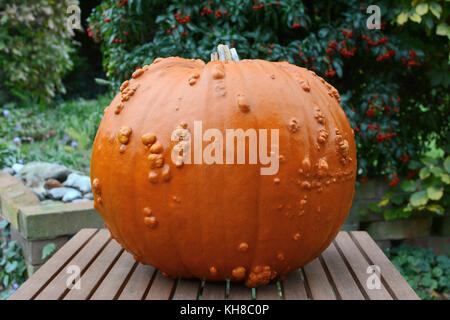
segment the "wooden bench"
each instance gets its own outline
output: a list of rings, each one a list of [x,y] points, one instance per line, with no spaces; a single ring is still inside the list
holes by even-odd
[[[9,299],[68,299],[106,299],[158,299],[162,300],[173,299],[201,300],[218,299],[254,299],[258,300],[281,299],[291,300],[320,299],[368,299],[372,300],[397,299],[420,299],[376,244],[366,232],[340,232],[338,236],[321,256],[304,267],[289,274],[283,280],[254,289],[248,288],[241,284],[230,282],[206,282],[198,280],[186,280],[166,278],[155,268],[137,263],[129,253],[125,252],[117,242],[111,239],[106,229],[82,229],[12,295]],[[373,265],[379,266],[381,273],[379,288],[368,289],[367,281],[371,274],[366,270]],[[78,266],[80,273],[80,289],[69,289],[66,283],[71,275],[71,266]]]

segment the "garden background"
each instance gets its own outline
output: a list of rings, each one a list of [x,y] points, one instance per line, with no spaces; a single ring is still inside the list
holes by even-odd
[[[182,0],[107,0],[101,1],[3,0],[0,6],[0,169],[29,183],[20,172],[24,165],[38,161],[62,165],[82,175],[88,175],[92,143],[105,108],[122,83],[137,67],[149,64],[157,57],[177,56],[209,60],[210,53],[220,42],[236,48],[241,58],[288,61],[316,72],[339,90],[343,107],[354,129],[358,150],[358,172],[355,201],[344,229],[366,229],[383,248],[421,298],[430,299],[448,299],[450,288],[450,231],[449,196],[450,174],[449,114],[450,53],[449,0],[379,1],[375,2],[381,9],[381,29],[368,29],[366,25],[368,4],[361,1],[238,0],[206,1]],[[26,278],[30,268],[26,255],[14,240],[14,224],[6,219],[0,222],[1,237],[0,264],[0,298],[7,298]],[[81,30],[67,31],[67,21],[73,13],[66,9],[72,4],[79,5],[81,16]],[[42,262],[56,250],[58,241],[48,240],[39,248]]]

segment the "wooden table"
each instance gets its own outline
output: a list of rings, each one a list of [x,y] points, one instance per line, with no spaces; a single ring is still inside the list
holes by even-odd
[[[158,299],[162,300],[173,299],[201,300],[218,299],[255,299],[259,300],[282,299],[293,300],[318,299],[358,299],[363,300],[420,299],[376,244],[366,232],[340,232],[338,236],[321,256],[304,267],[289,274],[281,281],[253,289],[231,282],[206,282],[198,280],[183,280],[166,278],[155,268],[135,262],[130,254],[124,251],[118,243],[110,238],[108,230],[102,229],[83,229],[70,240],[12,295],[9,299],[92,299]],[[367,280],[372,274],[366,270],[372,265],[380,266],[381,274],[380,288],[368,289]],[[74,271],[74,265],[80,272],[80,289],[68,289],[66,283]]]

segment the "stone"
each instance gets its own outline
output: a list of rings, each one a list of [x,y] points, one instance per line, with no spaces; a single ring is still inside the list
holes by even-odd
[[[27,273],[28,277],[31,277],[42,265],[43,264],[34,265],[30,264],[27,262],[25,262],[25,263],[27,269]]]
[[[93,207],[93,201],[83,201],[85,202],[67,203],[61,203],[61,202],[43,206],[43,205],[32,206],[21,208],[19,214],[20,229],[19,230],[22,236],[28,239],[50,239],[62,236],[74,234],[84,228],[104,228],[103,221],[100,215]]]
[[[26,176],[25,178],[24,176],[25,184],[26,186],[30,188],[34,188],[39,187],[42,185],[43,185],[43,180],[42,180],[35,176]]]
[[[86,193],[85,195],[84,193],[84,198],[88,199],[89,200],[93,200],[94,198],[93,193]]]
[[[377,197],[378,193],[378,188],[377,186],[378,180],[374,179],[370,179],[370,180],[364,183],[359,183],[359,186],[356,187],[354,196],[354,200],[369,199],[373,199]]]
[[[353,221],[346,221],[342,227],[341,226],[341,231],[354,231],[359,230],[359,222]]]
[[[63,187],[63,184],[57,180],[55,179],[47,179],[44,185],[45,189],[49,190],[50,189]]]
[[[397,240],[404,239],[425,237],[430,235],[432,218],[417,218],[415,219],[404,219],[385,221],[380,221],[368,223],[366,227],[366,230],[371,236],[374,240]]]
[[[440,236],[444,236],[449,237],[450,235],[450,218],[449,216],[445,216],[443,217],[437,217],[433,219],[433,232],[438,235]]]
[[[47,205],[60,203],[60,201],[48,199],[41,201],[41,205]]]
[[[407,239],[403,241],[404,244],[408,244],[415,247],[431,248],[436,256],[441,255],[450,255],[450,237],[446,236],[430,236],[430,237],[410,239]]]
[[[72,201],[74,203],[83,202],[90,201],[90,199],[83,198],[79,198]]]
[[[16,163],[14,164],[13,164],[12,168],[14,171],[14,173],[17,173],[21,171],[24,166],[23,164]]]
[[[380,213],[373,212],[369,210],[369,205],[373,203],[378,203],[382,199],[374,199],[372,200],[354,200],[351,207],[348,218],[347,218],[346,222],[358,222],[379,221],[383,221],[384,219],[383,215],[380,211]],[[361,214],[360,211],[365,208],[365,214]]]
[[[391,248],[392,246],[392,244],[390,240],[380,240],[376,241],[376,243],[380,248],[384,250],[387,249]]]
[[[77,174],[78,173],[71,173],[63,184],[64,186],[68,187],[72,187],[77,189],[84,193],[92,192],[91,191],[91,184],[90,177]]]
[[[8,174],[12,175],[16,174],[15,173],[14,169],[7,167],[5,168],[3,168],[2,171]]]
[[[15,241],[21,247],[22,251],[24,257],[26,262],[33,265],[39,265],[45,262],[42,258],[42,251],[46,245],[51,243],[55,244],[55,252],[61,248],[69,239],[69,235],[62,236],[51,239],[39,240],[30,240],[23,237],[15,227],[11,227],[11,240]]]
[[[61,182],[66,180],[67,176],[73,171],[68,168],[58,164],[43,162],[30,162],[25,165],[19,172],[21,176],[28,180],[28,177],[33,176],[43,181],[49,179],[55,179]]]
[[[83,198],[82,197],[81,191],[74,189],[65,194],[62,199],[63,202],[71,202],[77,199]]]
[[[66,194],[71,192],[77,192],[81,197],[81,193],[77,190],[73,188],[62,187],[60,188],[54,188],[48,191],[47,193],[50,199],[57,200],[62,200]],[[74,193],[72,193],[71,195],[72,197]]]
[[[32,189],[33,193],[37,196],[40,201],[44,201],[45,199],[46,192],[45,189],[40,190],[38,189]]]
[[[19,228],[18,221],[18,217],[19,207],[32,206],[37,205],[40,203],[38,198],[29,188],[25,187],[21,180],[14,177],[0,170],[0,197],[1,213],[14,227]]]

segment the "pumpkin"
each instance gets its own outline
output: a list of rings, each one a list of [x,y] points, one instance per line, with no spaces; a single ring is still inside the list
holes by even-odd
[[[356,173],[356,149],[353,131],[341,107],[338,91],[312,71],[284,62],[270,62],[262,60],[237,60],[235,53],[220,44],[218,53],[212,55],[213,61],[205,63],[201,60],[172,57],[155,59],[153,63],[136,70],[122,85],[119,93],[106,108],[93,145],[91,168],[91,176],[95,207],[102,217],[111,234],[139,262],[154,266],[170,277],[198,278],[210,281],[244,281],[247,286],[256,287],[302,266],[319,256],[335,237],[346,219],[352,203]],[[279,137],[278,155],[279,167],[275,174],[261,174],[262,164],[249,163],[249,152],[242,164],[198,163],[183,163],[183,150],[178,160],[172,157],[173,150],[177,145],[177,133],[190,133],[193,138],[193,121],[202,121],[202,130],[213,129],[224,134],[227,129],[277,129]],[[210,144],[200,138],[200,147],[204,149]]]

